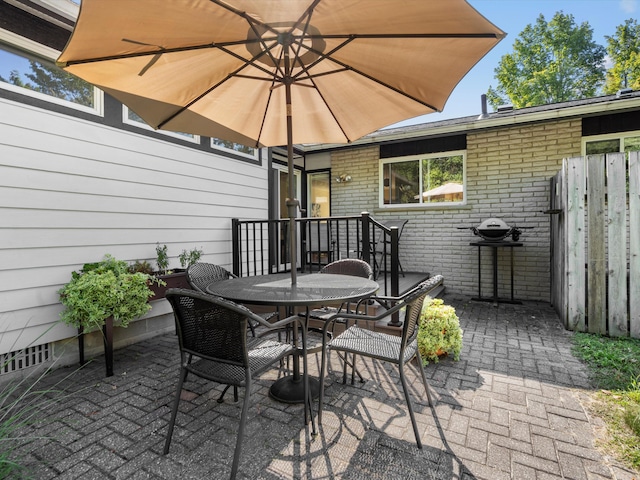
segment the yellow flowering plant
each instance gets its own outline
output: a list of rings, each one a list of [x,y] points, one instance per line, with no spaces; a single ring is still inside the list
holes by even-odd
[[[435,299],[427,298],[424,302],[419,321],[419,329],[417,338],[418,348],[424,364],[428,364],[430,361],[437,362],[440,356],[446,354],[451,356],[455,360],[459,360],[461,349],[462,351],[462,336],[463,332],[460,327],[459,320],[454,308],[448,305],[445,305],[443,299]]]

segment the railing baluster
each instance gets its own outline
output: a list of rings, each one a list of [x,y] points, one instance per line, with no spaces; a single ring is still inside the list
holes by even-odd
[[[380,294],[392,296],[399,296],[399,268],[398,231],[397,227],[388,228],[371,217],[366,211],[358,216],[312,218],[306,217],[294,220],[300,224],[299,250],[301,259],[300,268],[303,272],[319,270],[323,265],[323,252],[328,255],[327,261],[336,260],[343,256],[360,258],[374,266],[381,288]],[[287,232],[289,219],[244,221],[232,218],[232,263],[233,273],[239,276],[255,275],[289,271],[285,266],[285,259],[290,260],[288,242],[280,243],[287,237],[282,237],[283,232]],[[313,245],[311,241],[312,233],[318,240],[318,245]],[[375,242],[380,234],[385,241]],[[325,232],[321,228],[322,223],[328,227]],[[326,243],[326,249],[320,245]],[[380,258],[380,266],[376,263]],[[386,260],[387,255],[391,260]]]

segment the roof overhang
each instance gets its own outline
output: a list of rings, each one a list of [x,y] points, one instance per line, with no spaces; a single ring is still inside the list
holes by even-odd
[[[457,119],[426,123],[409,126],[379,130],[348,144],[312,144],[298,146],[307,153],[311,153],[346,148],[352,148],[405,140],[447,135],[459,133],[498,128],[503,128],[525,124],[614,113],[640,109],[640,90],[623,97],[613,95],[563,103],[492,113],[485,118],[471,117],[465,117]]]

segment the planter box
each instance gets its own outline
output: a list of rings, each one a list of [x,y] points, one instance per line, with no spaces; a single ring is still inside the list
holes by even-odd
[[[182,269],[174,269],[171,274],[165,275],[158,275],[157,277],[165,282],[167,286],[160,286],[154,283],[150,288],[155,294],[150,300],[151,301],[165,298],[166,291],[170,288],[182,288],[189,289],[191,288],[186,277],[186,270]]]

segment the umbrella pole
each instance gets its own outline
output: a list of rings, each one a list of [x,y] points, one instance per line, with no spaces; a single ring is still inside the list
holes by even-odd
[[[291,88],[290,64],[289,51],[289,45],[284,44],[285,74],[284,84],[285,88],[286,110],[287,144],[287,158],[289,183],[288,186],[288,197],[286,201],[289,219],[290,262],[291,266],[291,283],[293,287],[297,284],[297,232],[295,218],[297,213],[298,201],[295,197],[295,186],[293,151],[293,136]]]

